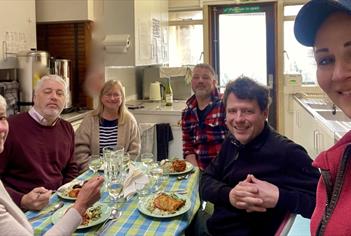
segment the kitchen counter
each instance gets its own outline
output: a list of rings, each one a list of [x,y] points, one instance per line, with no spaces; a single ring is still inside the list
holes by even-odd
[[[333,109],[332,103],[328,98],[324,97],[306,96],[297,95],[293,97],[299,104],[319,122],[321,123],[334,133],[335,140],[339,140],[344,134],[351,130],[351,121],[341,110],[337,108]],[[335,114],[332,114],[334,110]]]
[[[76,122],[75,121],[83,119],[85,115],[91,111],[93,110],[80,110],[80,111],[68,113],[66,114],[61,114],[60,117],[65,120],[72,123],[72,122]]]
[[[182,131],[180,126],[182,110],[186,107],[186,100],[174,100],[172,106],[165,106],[165,102],[154,102],[147,100],[135,100],[133,101],[128,101],[126,104],[129,109],[133,114],[135,118],[140,125],[140,127],[152,127],[153,130],[151,137],[148,136],[149,132],[142,133],[142,150],[146,151],[145,146],[149,151],[150,145],[153,152],[156,157],[157,155],[157,142],[156,135],[152,134],[157,134],[156,125],[163,123],[169,124],[172,130],[173,140],[169,142],[169,158],[175,157],[179,158],[183,156],[182,149]],[[146,130],[145,128],[142,130]]]
[[[134,114],[148,114],[152,113],[154,115],[177,115],[181,116],[182,109],[183,110],[186,106],[186,101],[184,100],[174,100],[172,106],[166,106],[164,101],[160,102],[159,101],[141,100],[133,100],[127,102],[126,105],[130,111]]]

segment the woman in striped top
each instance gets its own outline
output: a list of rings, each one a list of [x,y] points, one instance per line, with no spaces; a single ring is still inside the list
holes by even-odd
[[[139,155],[141,146],[140,141],[140,132],[136,121],[134,117],[127,109],[125,105],[125,96],[122,84],[116,80],[109,80],[104,85],[99,96],[99,103],[97,109],[87,115],[83,120],[75,135],[75,156],[78,163],[80,173],[84,172],[88,167],[89,159],[90,155],[101,154],[103,148],[107,146],[123,146],[125,151],[130,155],[131,159],[135,159]]]

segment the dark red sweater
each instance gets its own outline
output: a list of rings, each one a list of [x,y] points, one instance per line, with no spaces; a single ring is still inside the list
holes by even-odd
[[[9,118],[9,132],[3,152],[0,156],[0,177],[7,190],[18,206],[23,195],[29,192],[36,187],[43,186],[48,189],[56,189],[63,184],[70,181],[78,175],[77,164],[73,161],[74,145],[74,132],[71,124],[61,119],[58,120],[54,126],[43,126],[38,123],[27,113],[23,113]]]

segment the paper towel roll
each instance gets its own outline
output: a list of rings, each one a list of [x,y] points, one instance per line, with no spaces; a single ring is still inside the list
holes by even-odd
[[[112,52],[123,53],[127,52],[127,51],[130,46],[130,35],[126,34],[115,34],[113,35],[107,35],[103,43],[104,43],[105,50],[108,52]]]

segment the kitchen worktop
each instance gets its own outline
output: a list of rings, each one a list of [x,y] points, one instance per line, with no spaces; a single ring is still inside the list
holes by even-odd
[[[126,102],[126,105],[130,111],[134,114],[150,114],[150,112],[155,115],[181,115],[182,110],[186,107],[186,101],[184,100],[174,100],[172,106],[166,106],[164,101],[160,101],[140,100],[134,100]]]
[[[72,112],[64,114],[61,114],[60,117],[65,120],[69,122],[72,122],[83,119],[85,115],[91,111],[93,110],[79,110],[81,111]]]
[[[339,108],[335,108],[335,111],[332,106],[332,102],[328,98],[324,97],[306,96],[297,95],[293,98],[309,113],[318,121],[320,122],[333,132],[335,140],[339,140],[344,134],[351,130],[351,121]]]

